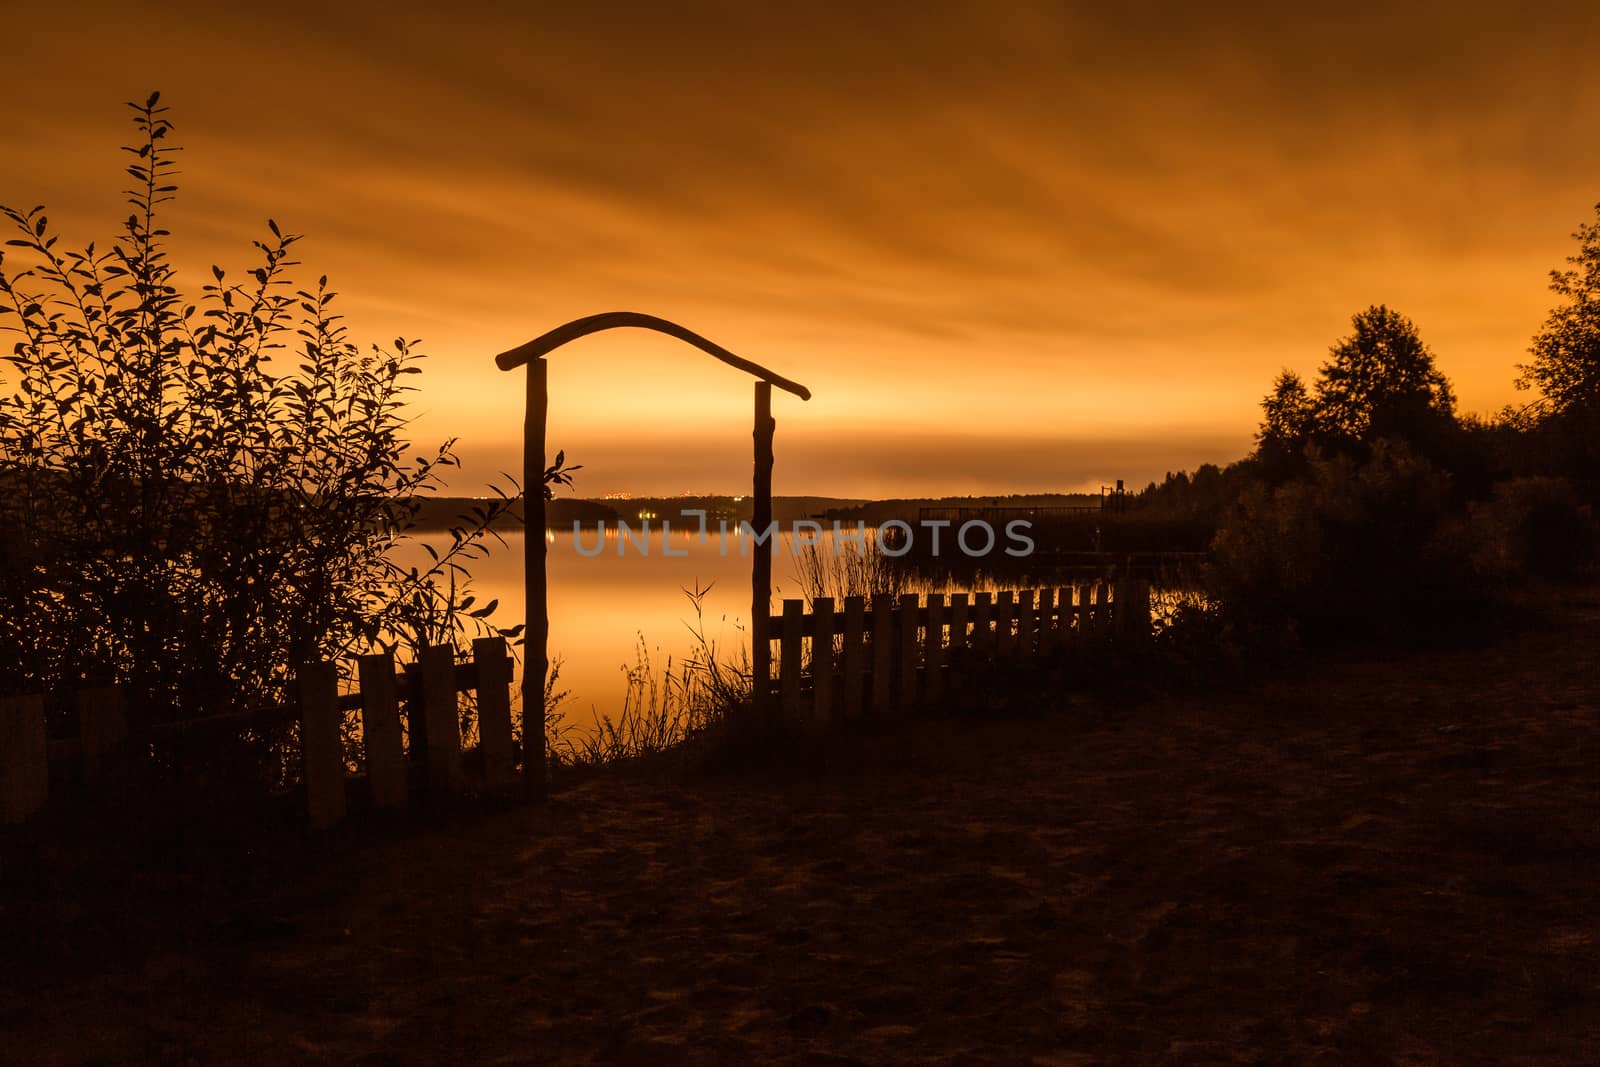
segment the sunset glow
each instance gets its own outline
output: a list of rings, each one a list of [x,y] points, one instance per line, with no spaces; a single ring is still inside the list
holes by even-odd
[[[70,4],[14,12],[3,78],[20,107],[0,163],[0,202],[50,205],[53,226],[80,243],[107,236],[120,216],[124,102],[161,89],[184,149],[173,253],[196,286],[212,262],[240,271],[268,217],[301,234],[302,279],[328,273],[360,338],[420,337],[433,359],[418,396],[420,444],[457,435],[466,465],[451,487],[465,493],[518,464],[521,381],[494,369],[494,355],[577,315],[622,309],[664,315],[811,388],[813,401],[779,398],[775,492],[871,496],[1081,489],[1239,457],[1249,449],[1261,398],[1282,366],[1312,374],[1355,311],[1383,301],[1414,319],[1469,413],[1515,403],[1514,371],[1551,303],[1545,282],[1600,193],[1600,79],[1592,62],[1600,18],[1590,6],[1453,10],[1449,22],[1355,4],[1328,16],[1207,8],[1090,14],[1053,5],[811,5],[776,16],[756,6],[607,5],[602,12],[278,5],[259,10],[172,5],[153,15],[85,15]],[[551,357],[551,442],[583,466],[579,494],[747,490],[750,381],[668,339],[626,330],[584,340]]]

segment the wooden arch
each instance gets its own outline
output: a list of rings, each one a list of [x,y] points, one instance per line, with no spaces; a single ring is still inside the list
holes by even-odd
[[[771,391],[774,386],[808,401],[812,395],[806,387],[741,357],[677,323],[649,314],[619,311],[578,318],[495,357],[496,365],[504,372],[527,366],[523,461],[525,525],[525,587],[527,610],[525,647],[530,650],[522,685],[525,783],[530,797],[543,798],[547,788],[547,751],[541,712],[548,664],[547,544],[544,535],[546,520],[543,478],[546,467],[546,431],[548,407],[548,377],[545,356],[559,347],[591,334],[617,328],[642,328],[674,337],[757,379],[754,388],[754,527],[763,532],[771,525],[771,480],[775,423],[771,415]],[[752,554],[752,693],[757,715],[768,714],[771,658],[769,626],[771,586],[771,549]]]

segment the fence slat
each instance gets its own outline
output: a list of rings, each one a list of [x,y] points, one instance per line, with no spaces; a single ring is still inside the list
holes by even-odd
[[[452,645],[433,645],[422,650],[419,660],[422,716],[426,723],[426,751],[427,775],[430,788],[440,793],[455,792],[460,784],[460,728],[457,698],[455,655]]]
[[[876,717],[889,714],[891,704],[892,680],[894,657],[894,600],[890,594],[873,594],[871,604],[871,621],[873,664],[872,669],[872,694],[871,711]]]
[[[1077,585],[1078,600],[1076,612],[1078,625],[1078,636],[1080,640],[1085,639],[1092,635],[1093,630],[1092,603],[1094,582]]]
[[[88,689],[77,693],[77,703],[85,778],[91,782],[122,764],[128,732],[124,696],[121,690],[113,686]]]
[[[995,648],[994,636],[991,629],[992,607],[992,594],[988,592],[978,592],[974,598],[974,622],[971,647],[982,653],[992,652]]]
[[[909,593],[900,595],[898,617],[899,631],[899,679],[900,683],[898,709],[903,713],[908,712],[914,707],[917,697],[918,625],[918,594]]]
[[[357,670],[362,702],[362,726],[365,743],[367,776],[374,806],[378,808],[398,808],[407,804],[409,788],[407,767],[399,713],[395,667],[392,652],[357,656]]]
[[[1035,637],[1036,643],[1034,651],[1037,658],[1044,658],[1048,656],[1053,647],[1054,642],[1053,623],[1055,590],[1049,586],[1038,590],[1038,605],[1036,618]]]
[[[1035,635],[1037,624],[1036,589],[1024,589],[1016,592],[1017,620],[1016,653],[1019,658],[1025,660],[1033,658]]]
[[[298,672],[297,681],[303,772],[310,826],[314,830],[326,829],[343,820],[346,811],[345,768],[341,727],[341,713],[338,707],[338,677],[336,665],[330,662],[303,663]]]
[[[28,820],[43,808],[48,798],[48,749],[42,695],[28,695],[0,698],[0,824],[17,825]]]
[[[1067,649],[1071,644],[1073,624],[1073,590],[1071,585],[1057,588],[1055,592],[1057,609],[1056,614],[1056,626],[1054,636],[1054,647],[1061,650]]]
[[[1101,581],[1096,584],[1095,593],[1094,632],[1097,636],[1106,637],[1111,633],[1111,611],[1109,597],[1109,583]]]
[[[927,598],[927,619],[924,640],[924,703],[935,704],[943,697],[944,627],[944,594],[928,593]]]
[[[864,618],[864,598],[860,596],[847,596],[844,601],[844,631],[842,657],[842,698],[841,715],[847,719],[853,719],[860,716],[862,709],[865,649],[863,636]]]
[[[1015,657],[1016,642],[1013,624],[1015,615],[1014,592],[1010,590],[1003,590],[996,594],[995,614],[996,622],[996,647],[997,655],[1002,658]]]
[[[779,667],[780,683],[780,704],[784,718],[789,722],[799,721],[801,711],[800,690],[804,601],[796,599],[784,599],[783,604]]]
[[[510,706],[510,689],[513,679],[512,665],[504,637],[488,636],[474,639],[472,646],[473,659],[476,670],[476,691],[480,752],[483,758],[485,782],[492,789],[506,788],[516,784]]]
[[[964,688],[964,678],[961,671],[961,665],[965,660],[964,650],[968,647],[968,592],[950,594],[950,616],[948,649],[947,690],[959,692]]]
[[[967,633],[969,593],[951,593],[949,604],[949,630],[948,647],[952,652],[968,648],[968,637]]]
[[[833,656],[835,615],[832,597],[817,597],[813,599],[812,664],[813,693],[812,708],[812,724],[824,725],[832,721],[832,695],[834,668]]]

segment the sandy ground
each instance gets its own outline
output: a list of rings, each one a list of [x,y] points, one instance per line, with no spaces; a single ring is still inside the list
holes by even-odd
[[[1344,657],[1240,691],[1115,708],[1068,708],[1031,720],[923,722],[841,741],[832,760],[682,783],[637,775],[596,780],[558,796],[548,807],[461,815],[394,833],[327,842],[283,866],[185,889],[186,938],[161,933],[178,919],[126,915],[98,928],[82,917],[70,937],[37,929],[0,984],[0,1057],[10,1062],[719,1063],[1600,1063],[1600,683],[1593,663],[1600,613],[1592,599],[1574,604],[1565,619],[1482,649]]]

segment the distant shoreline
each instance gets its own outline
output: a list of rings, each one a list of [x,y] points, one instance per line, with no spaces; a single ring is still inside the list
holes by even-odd
[[[859,521],[873,527],[893,518],[915,520],[920,508],[974,506],[1045,507],[1098,505],[1096,494],[1023,494],[873,499],[814,496],[774,496],[773,519],[783,524],[801,519],[839,520],[853,526]],[[730,522],[753,519],[753,502],[749,496],[689,496],[592,499],[560,496],[546,504],[547,524],[554,527],[612,525],[620,523],[699,521],[698,512],[703,510],[711,523],[723,518]],[[452,496],[424,499],[413,530],[441,532],[465,522],[475,524],[469,513],[494,502],[496,498]],[[520,528],[523,523],[521,504],[513,504],[509,514],[494,525],[501,530]]]

